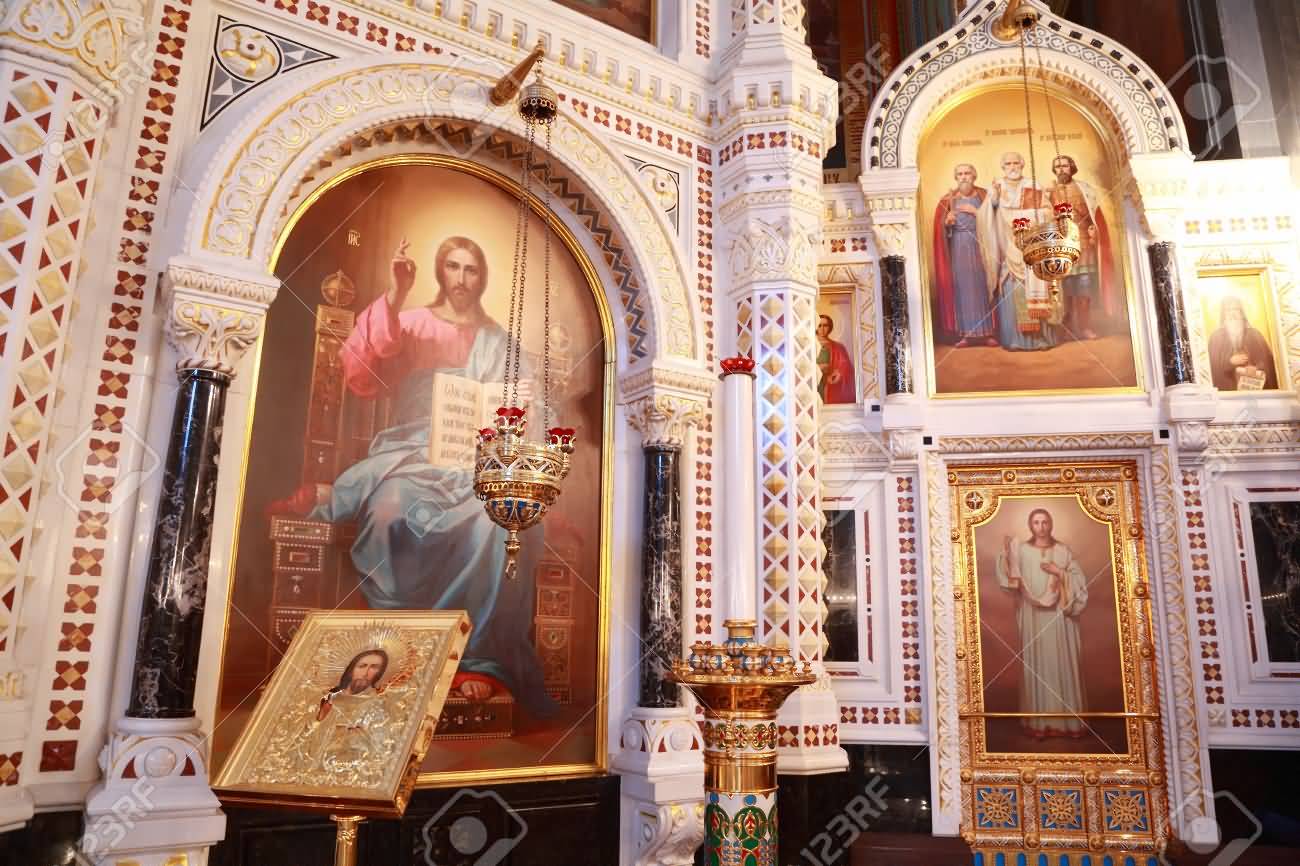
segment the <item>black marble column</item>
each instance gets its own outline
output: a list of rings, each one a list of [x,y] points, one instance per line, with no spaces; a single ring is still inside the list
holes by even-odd
[[[888,255],[881,260],[882,292],[882,306],[884,325],[885,376],[886,394],[911,394],[913,390],[913,376],[910,352],[911,342],[905,263],[905,258],[900,255]]]
[[[1147,246],[1153,281],[1158,332],[1160,341],[1164,382],[1166,387],[1195,382],[1195,374],[1182,291],[1177,266],[1175,244],[1171,242],[1156,242]]]
[[[141,614],[128,716],[138,718],[185,718],[194,716],[194,700],[207,581],[222,421],[230,374],[206,369],[193,369],[180,371],[181,386],[175,405]]]
[[[645,446],[645,506],[641,600],[641,627],[643,660],[640,672],[639,707],[669,708],[678,706],[678,686],[666,679],[673,660],[682,657],[682,574],[678,446],[654,444]]]

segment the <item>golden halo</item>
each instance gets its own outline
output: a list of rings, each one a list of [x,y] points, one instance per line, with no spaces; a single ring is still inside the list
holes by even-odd
[[[404,639],[399,628],[379,621],[373,621],[349,629],[323,651],[321,671],[322,679],[329,679],[331,686],[336,684],[344,669],[355,657],[367,650],[380,649],[388,655],[388,665],[383,676],[375,685],[376,691],[380,692],[404,682],[410,678],[419,659],[418,649]]]

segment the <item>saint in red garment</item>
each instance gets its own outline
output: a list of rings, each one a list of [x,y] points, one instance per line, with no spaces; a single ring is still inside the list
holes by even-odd
[[[819,379],[818,389],[823,402],[829,404],[848,404],[855,403],[857,399],[853,365],[851,354],[843,344],[829,337],[834,325],[830,316],[820,314],[817,329],[817,334],[820,345],[818,357]]]

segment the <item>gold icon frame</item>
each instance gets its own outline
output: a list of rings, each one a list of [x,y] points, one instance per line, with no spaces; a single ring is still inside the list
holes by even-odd
[[[610,645],[611,543],[612,531],[613,443],[617,338],[608,299],[598,272],[574,232],[556,213],[548,210],[538,195],[529,193],[529,210],[559,238],[562,249],[572,255],[591,293],[604,342],[600,479],[599,583],[597,647],[594,752],[590,761],[540,766],[526,766],[420,773],[416,787],[434,787],[590,776],[608,771],[608,676]],[[302,198],[279,230],[269,264],[273,273],[289,236],[303,215],[330,190],[362,173],[391,166],[420,165],[446,167],[490,183],[516,198],[524,194],[518,182],[492,167],[457,157],[433,153],[407,153],[376,158],[338,172]],[[238,466],[239,480],[230,532],[226,594],[217,667],[216,705],[224,669],[235,587],[238,550],[261,366],[265,353],[265,340],[257,341],[243,440]]]
[[[1138,463],[1133,459],[949,463],[947,473],[954,567],[953,591],[958,635],[956,654],[963,839],[982,851],[1040,849],[1060,852],[1122,849],[1133,852],[1163,850],[1170,832],[1165,788],[1164,747],[1148,571],[1145,524]],[[1124,753],[996,752],[988,749],[987,722],[990,718],[1030,717],[1031,713],[986,713],[975,530],[992,519],[1007,500],[1074,498],[1089,518],[1108,525],[1124,702],[1124,712],[1100,714],[1124,720],[1128,747]],[[1077,807],[1077,820],[1063,823],[1047,821],[1047,803],[1056,803],[1063,791]],[[1140,802],[1142,815],[1130,814]],[[1005,819],[989,820],[990,813]]]

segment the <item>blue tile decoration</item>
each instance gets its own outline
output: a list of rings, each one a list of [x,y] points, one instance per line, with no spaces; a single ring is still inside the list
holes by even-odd
[[[976,824],[979,829],[994,829],[1001,830],[1018,829],[1020,825],[1018,802],[1018,788],[1005,786],[998,787],[986,786],[975,789]]]
[[[1083,831],[1083,792],[1081,788],[1039,788],[1039,829],[1050,831]]]
[[[1138,789],[1108,788],[1103,790],[1103,803],[1104,825],[1107,832],[1134,833],[1149,833],[1151,827],[1146,792]]]

